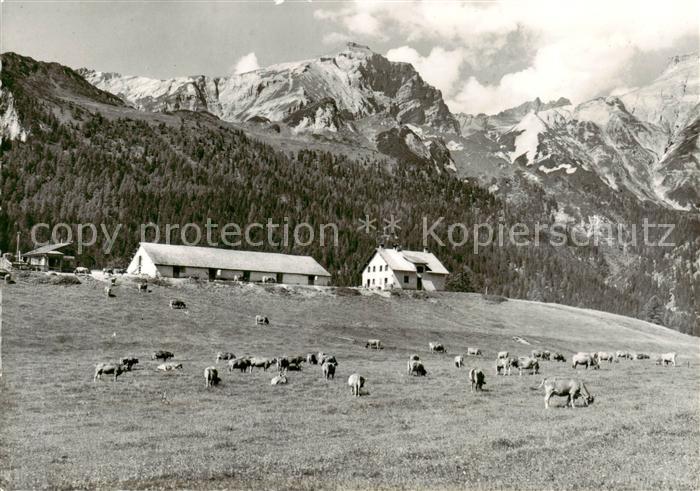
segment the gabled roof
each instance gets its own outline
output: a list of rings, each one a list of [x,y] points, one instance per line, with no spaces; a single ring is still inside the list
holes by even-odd
[[[402,271],[417,272],[416,265],[425,265],[428,271],[435,274],[449,274],[449,272],[433,253],[425,251],[419,251],[399,250],[392,248],[378,248],[377,252],[389,266],[393,271]]]
[[[303,275],[330,276],[329,272],[310,256],[300,256],[275,253],[259,252],[193,246],[173,245],[142,242],[140,246],[156,265],[225,269],[227,270],[298,274]]]
[[[48,254],[52,253],[57,254],[64,254],[59,250],[65,247],[72,245],[72,242],[62,242],[64,243],[51,244],[43,246],[29,252],[21,254],[24,256],[30,256]]]

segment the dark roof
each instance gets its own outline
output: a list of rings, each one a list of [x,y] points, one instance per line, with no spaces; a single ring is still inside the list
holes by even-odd
[[[51,244],[43,246],[31,251],[22,254],[22,256],[27,256],[42,255],[51,253],[58,254],[64,254],[58,250],[69,246],[73,244],[70,242],[62,242],[64,243]]]

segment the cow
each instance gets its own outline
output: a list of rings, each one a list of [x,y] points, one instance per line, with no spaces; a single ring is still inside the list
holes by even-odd
[[[147,292],[148,290],[148,284],[146,283],[138,283],[137,286],[138,291],[141,292]]]
[[[523,356],[518,358],[517,363],[513,363],[513,366],[517,367],[519,371],[519,376],[522,376],[523,370],[530,370],[530,374],[539,374],[539,364],[538,360],[527,356]]]
[[[422,362],[415,360],[409,360],[408,371],[409,375],[420,376],[426,376],[427,372]]]
[[[103,275],[105,275],[105,276],[113,274],[114,270],[113,268],[103,268]]]
[[[157,369],[161,371],[169,372],[170,371],[182,369],[183,367],[181,363],[175,362],[169,361],[171,362],[166,362],[159,365],[158,365]]]
[[[420,361],[420,357],[419,356],[414,354],[409,357],[409,360],[407,366],[407,371],[409,375],[411,374],[412,370],[412,362],[415,362]]]
[[[166,361],[170,358],[174,358],[174,354],[171,352],[162,350],[158,350],[153,353],[151,359],[154,360],[160,360]]]
[[[283,385],[288,383],[288,380],[284,373],[280,372],[279,371],[278,375],[271,379],[271,385]]]
[[[118,376],[125,372],[126,370],[124,366],[120,364],[108,363],[97,363],[95,370],[93,380],[95,382],[99,379],[101,379],[103,374],[113,374],[114,376],[113,380],[116,382]]]
[[[139,363],[138,359],[134,357],[124,357],[120,359],[119,364],[124,366],[126,372],[127,371],[131,371],[134,365]]]
[[[331,363],[326,362],[322,364],[322,371],[324,379],[328,380],[330,379],[334,379],[335,372],[336,368],[336,365]]]
[[[236,358],[235,354],[234,354],[230,352],[218,352],[216,356],[216,364],[220,361],[226,361],[231,360]]]
[[[187,308],[185,302],[181,300],[175,299],[171,299],[169,304],[171,309],[180,310],[186,310]]]
[[[122,268],[114,268],[113,273],[116,274],[122,275],[126,274],[126,269]]]
[[[218,376],[218,371],[215,367],[212,366],[205,368],[204,373],[205,383],[205,387],[209,388],[218,384],[221,380]]]
[[[447,351],[445,347],[440,343],[434,342],[430,342],[429,345],[430,351],[434,353],[438,352],[441,353],[447,353]]]
[[[282,372],[282,371],[286,370],[289,365],[289,360],[287,356],[282,356],[284,357],[279,357],[274,360],[275,361],[278,372]]]
[[[370,349],[383,349],[382,342],[378,339],[369,339],[366,344],[365,348]]]
[[[502,358],[497,359],[496,364],[496,375],[499,375],[502,371],[504,376],[511,374],[511,369],[514,365],[514,360],[508,357],[504,359]]]
[[[104,291],[105,296],[109,298],[115,297],[115,295],[112,291],[112,290],[111,286],[106,286],[103,291]]]
[[[299,363],[292,363],[290,362],[287,368],[288,371],[302,371],[302,365]]]
[[[324,354],[319,360],[319,364],[329,363],[337,366],[339,364],[338,363],[334,355],[330,355]]]
[[[661,363],[659,363],[665,366],[669,364],[672,364],[675,368],[676,364],[676,354],[675,352],[671,352],[669,353],[665,353],[660,355]]]
[[[481,356],[482,354],[481,350],[477,348],[469,348],[468,346],[467,351],[467,355],[470,356]]]
[[[592,356],[590,353],[579,352],[572,357],[572,368],[576,369],[577,365],[583,365],[587,369],[590,367],[594,369],[599,369],[599,364],[597,358]]]
[[[262,368],[265,372],[274,362],[271,360],[266,358],[258,357],[253,357],[248,360],[248,367],[250,372],[252,372],[254,368]]]
[[[557,352],[552,355],[552,360],[557,361],[566,362],[566,359],[563,354]]]
[[[643,353],[637,353],[636,355],[636,359],[648,359],[651,357],[647,354]]]
[[[306,355],[306,360],[307,364],[311,365],[311,364],[315,365],[318,364],[318,359],[315,353],[310,353]]]
[[[352,395],[358,397],[361,395],[360,392],[361,388],[365,385],[365,378],[356,373],[353,374],[348,377],[348,384],[351,388]]]
[[[545,378],[538,387],[544,387],[545,393],[544,401],[546,410],[549,408],[549,401],[552,395],[563,396],[567,396],[567,401],[566,406],[570,405],[572,408],[576,407],[574,402],[577,397],[582,397],[585,407],[594,402],[594,398],[589,392],[583,382],[575,379],[564,380],[550,379]]]
[[[230,372],[236,369],[240,370],[243,374],[247,371],[250,365],[250,358],[240,358],[238,359],[232,359],[228,361],[228,371]]]
[[[255,318],[255,324],[258,325],[269,325],[270,323],[269,318],[265,316],[260,315],[256,315]]]
[[[92,273],[91,272],[88,268],[84,267],[78,267],[74,270],[74,274],[77,275],[89,275]]]
[[[616,351],[616,353],[615,355],[617,359],[631,359],[631,354],[625,351]]]
[[[499,353],[498,351],[497,359],[505,359],[509,358],[509,352],[507,351],[500,351]]]
[[[485,385],[485,377],[483,371],[479,369],[471,368],[468,375],[471,383],[471,391],[475,390],[479,391],[483,390],[483,385]]]
[[[302,363],[306,362],[306,357],[302,355],[298,355],[300,356],[290,357],[289,360],[290,364],[296,364],[300,365]]]
[[[545,360],[549,361],[551,357],[551,353],[549,351],[545,350],[533,350],[531,353],[531,357],[533,358]]]
[[[454,358],[455,367],[460,368],[464,365],[464,357],[461,355],[459,355]]]
[[[604,352],[597,352],[597,359],[599,362],[602,361],[607,361],[611,364],[613,362],[615,357],[612,353]]]

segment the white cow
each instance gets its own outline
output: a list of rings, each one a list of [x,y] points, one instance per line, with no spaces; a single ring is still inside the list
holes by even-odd
[[[461,355],[457,355],[459,356],[455,356],[454,361],[456,367],[459,368],[463,367],[464,363],[464,357]]]
[[[575,379],[564,380],[550,379],[545,378],[537,388],[544,386],[545,394],[544,400],[545,402],[545,408],[549,408],[549,400],[552,395],[563,396],[568,396],[567,404],[573,408],[575,399],[582,396],[586,407],[594,401],[594,397],[589,393],[583,382]]]
[[[358,397],[361,395],[360,392],[361,388],[365,385],[365,378],[354,372],[348,379],[348,385],[351,387],[352,395]]]

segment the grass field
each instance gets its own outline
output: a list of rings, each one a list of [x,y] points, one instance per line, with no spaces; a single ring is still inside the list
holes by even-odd
[[[98,488],[394,489],[507,488],[528,489],[595,488],[618,489],[700,489],[700,363],[698,339],[629,318],[555,305],[511,300],[497,305],[470,293],[396,296],[334,294],[329,290],[207,285],[152,286],[152,293],[141,294],[125,279],[116,289],[116,298],[105,298],[102,283],[90,278],[75,286],[39,284],[34,276],[21,278],[16,285],[3,286],[2,376],[0,398],[0,487],[4,489],[51,488]],[[524,355],[535,347],[564,352],[625,349],[653,353],[675,351],[680,355],[677,368],[655,366],[653,360],[623,362],[577,373],[597,399],[590,408],[564,409],[564,399],[552,399],[559,406],[545,411],[542,389],[534,390],[544,376],[574,377],[570,364],[543,361],[542,376],[494,377],[493,360],[498,349]],[[326,382],[315,365],[290,374],[289,386],[269,386],[274,372],[228,373],[220,362],[221,386],[206,390],[202,373],[218,351],[275,357],[321,350],[338,356],[337,380]],[[128,355],[141,359],[137,369],[113,381],[92,382],[94,364]],[[467,345],[481,348],[486,356],[466,358],[467,367],[482,367],[487,374],[485,392],[471,394],[466,370],[453,367],[453,354],[466,352]],[[179,373],[159,374],[149,356],[155,349],[169,349],[184,367]],[[425,378],[406,377],[405,364],[410,353],[420,354],[430,374]],[[345,380],[355,370],[366,376],[368,396],[353,399]],[[364,350],[364,339],[377,337],[387,346],[381,351]],[[449,355],[429,354],[428,341],[444,342]],[[188,312],[169,310],[170,297],[187,301]],[[269,316],[273,325],[256,328],[252,319],[259,312]],[[515,343],[511,336],[525,337],[533,346]]]

